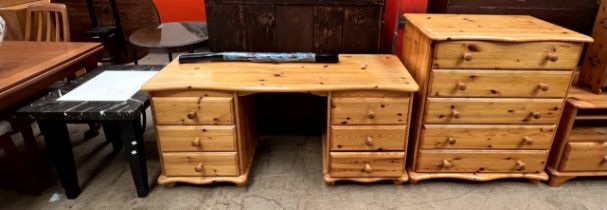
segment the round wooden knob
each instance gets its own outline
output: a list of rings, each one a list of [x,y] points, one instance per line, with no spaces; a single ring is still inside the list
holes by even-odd
[[[524,170],[525,170],[525,168],[526,164],[522,161],[521,160],[517,160],[516,162],[516,166],[515,169],[519,171]]]
[[[369,119],[373,119],[377,116],[376,115],[372,110],[369,110],[367,114],[367,115]]]
[[[531,113],[530,111],[530,116],[534,118],[534,119],[538,119],[542,116],[541,115],[540,113],[536,111],[532,111]]]
[[[200,147],[201,145],[201,143],[200,138],[196,137],[191,143],[192,146],[196,147]]]
[[[372,171],[372,169],[369,163],[366,163],[364,169],[362,170],[366,173],[371,173]]]
[[[527,145],[532,145],[534,142],[532,138],[528,136],[524,136],[523,139],[523,143]]]
[[[463,82],[458,82],[457,87],[457,89],[462,91],[466,90],[467,87],[465,83]]]
[[[447,139],[447,143],[452,145],[456,143],[456,139],[452,137],[448,137]]]
[[[544,83],[541,83],[537,85],[537,88],[543,91],[548,91],[550,87],[548,84]]]
[[[187,116],[188,119],[195,119],[197,117],[197,113],[193,111],[192,111],[188,113]]]
[[[445,168],[449,168],[453,167],[453,165],[450,161],[446,160],[443,160],[442,163],[442,167]]]
[[[546,57],[546,59],[552,62],[556,62],[559,58],[557,54],[553,52],[553,53],[548,54]]]
[[[466,61],[471,61],[473,57],[472,58],[472,53],[468,52],[464,52],[462,55],[462,58]]]
[[[458,111],[454,110],[451,111],[451,116],[456,119],[459,119],[460,117],[460,113]]]
[[[603,163],[607,163],[607,155],[603,157]]]
[[[196,172],[202,172],[203,170],[203,164],[202,163],[198,163],[194,169]]]
[[[365,142],[367,146],[373,146],[374,144],[373,140],[371,136],[367,136],[366,140]]]

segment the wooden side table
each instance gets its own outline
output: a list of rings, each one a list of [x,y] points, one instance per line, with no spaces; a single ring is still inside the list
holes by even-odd
[[[146,166],[146,161],[143,140],[143,129],[141,116],[145,116],[145,110],[149,105],[149,94],[144,92],[138,92],[126,101],[56,101],[62,96],[106,70],[122,70],[126,71],[139,70],[152,71],[159,70],[162,66],[102,66],[100,68],[70,82],[66,85],[17,110],[17,117],[30,117],[38,121],[39,126],[50,151],[51,157],[68,198],[75,199],[81,192],[79,187],[76,166],[66,123],[97,122],[102,123],[107,140],[112,142],[115,153],[125,148],[132,174],[137,190],[138,197],[146,197],[149,191]]]
[[[555,136],[555,140],[552,147],[546,170],[550,177],[548,184],[555,187],[560,186],[567,181],[576,177],[600,176],[607,177],[607,93],[595,94],[593,92],[576,87],[572,87],[569,92],[562,118]]]

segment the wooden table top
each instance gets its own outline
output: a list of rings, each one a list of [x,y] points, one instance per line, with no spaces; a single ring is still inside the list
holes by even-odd
[[[300,92],[323,91],[360,90],[383,90],[407,92],[413,92],[419,89],[418,85],[405,68],[397,56],[391,55],[340,55],[340,62],[336,64],[296,63],[284,63],[278,64],[242,62],[213,62],[186,64],[179,64],[177,58],[168,65],[142,87],[144,91],[185,90],[196,89],[253,92]]]
[[[542,41],[564,41],[587,42],[593,42],[592,38],[583,34],[579,33],[527,15],[481,15],[459,14],[406,14],[405,17],[408,24],[412,24],[420,28],[421,32],[433,40],[477,40],[498,41],[519,42]]]
[[[103,48],[100,43],[51,42],[34,42],[12,41],[4,41],[0,47],[0,109],[4,108],[16,101],[7,101],[1,99],[11,94],[17,94],[21,90],[27,89],[49,76],[53,75],[69,67],[73,64],[83,59],[101,52]]]
[[[583,89],[579,87],[572,86],[569,91],[567,97],[567,102],[570,103],[576,107],[586,109],[603,109],[607,108],[607,92],[602,92],[601,94],[597,94],[589,90]]]

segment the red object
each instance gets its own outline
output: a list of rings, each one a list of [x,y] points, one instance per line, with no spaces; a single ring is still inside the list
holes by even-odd
[[[385,53],[390,53],[395,54],[400,56],[402,48],[404,32],[402,28],[395,31],[398,26],[397,25],[398,17],[406,13],[426,13],[427,9],[427,0],[386,0],[385,3],[384,25],[382,33],[382,51]],[[395,33],[397,33],[396,39],[395,38]]]
[[[190,21],[199,21],[206,22],[206,18],[205,1],[203,0],[152,0],[159,14],[161,23],[171,22]]]

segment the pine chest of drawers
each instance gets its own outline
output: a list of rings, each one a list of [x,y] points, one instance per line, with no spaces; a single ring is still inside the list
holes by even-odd
[[[529,16],[464,15],[406,14],[406,21],[403,61],[421,87],[416,97],[412,122],[412,133],[409,164],[411,182],[433,178],[457,178],[480,181],[502,178],[526,178],[532,180],[547,180],[548,176],[544,171],[548,155],[564,104],[564,99],[570,86],[573,70],[577,65],[584,42],[592,42],[591,38]]]

